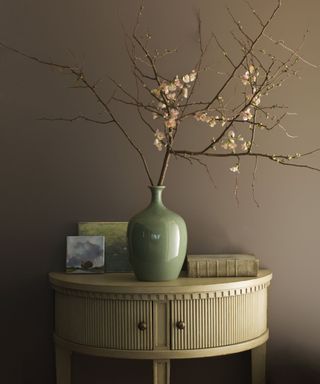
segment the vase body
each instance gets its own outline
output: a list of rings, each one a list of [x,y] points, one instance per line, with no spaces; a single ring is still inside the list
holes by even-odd
[[[147,208],[133,217],[129,222],[128,227],[128,240],[129,258],[134,272],[138,280],[147,281],[166,281],[176,279],[179,275],[186,255],[187,243],[187,232],[186,225],[182,217],[166,208],[162,201],[163,186],[150,187],[151,193],[151,202]]]

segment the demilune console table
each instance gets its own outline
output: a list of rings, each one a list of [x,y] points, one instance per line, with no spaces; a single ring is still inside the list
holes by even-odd
[[[50,273],[50,282],[55,291],[55,326],[56,370],[57,384],[71,384],[71,357],[73,352],[97,356],[132,359],[153,359],[153,384],[170,384],[170,360],[174,359],[216,356],[251,350],[252,384],[261,384],[265,382],[265,344],[268,338],[267,317],[267,291],[272,275],[269,270],[260,270],[258,276],[253,278],[194,278],[182,277],[174,281],[157,283],[137,281],[133,274],[78,275],[61,273]]]

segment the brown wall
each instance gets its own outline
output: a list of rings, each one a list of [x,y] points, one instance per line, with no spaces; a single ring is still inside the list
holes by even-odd
[[[114,126],[101,127],[82,123],[49,123],[37,120],[41,116],[70,116],[80,113],[96,116],[102,112],[85,91],[68,88],[72,79],[0,49],[0,188],[2,284],[1,293],[1,348],[5,355],[1,360],[1,382],[5,384],[50,384],[54,382],[52,343],[52,294],[48,287],[47,272],[64,270],[66,235],[76,234],[76,222],[86,220],[127,220],[148,202],[147,182],[138,158]],[[189,225],[189,252],[252,252],[261,259],[262,265],[273,270],[274,276],[270,293],[270,332],[268,374],[270,383],[318,383],[320,378],[319,287],[319,258],[320,174],[305,170],[280,167],[264,162],[260,163],[256,183],[256,195],[261,207],[256,207],[251,195],[252,162],[244,162],[242,166],[238,208],[233,195],[234,177],[228,170],[230,162],[211,160],[210,165],[218,188],[213,188],[200,166],[172,160],[167,179],[165,197],[167,206],[180,213]],[[132,87],[119,19],[130,29],[139,1],[32,0],[28,1],[2,0],[0,4],[0,38],[5,42],[33,54],[63,62],[73,63],[69,48],[81,62],[84,55],[89,77],[95,79],[107,73]],[[168,48],[178,47],[180,53],[165,64],[171,75],[190,71],[197,53],[194,11],[200,7],[207,35],[211,29],[222,37],[226,48],[233,45],[227,32],[232,28],[225,12],[226,1],[210,0],[146,0],[145,22],[153,33],[155,43]],[[319,145],[320,136],[318,124],[320,71],[301,65],[303,78],[284,85],[276,98],[299,115],[287,117],[286,126],[298,139],[287,139],[282,132],[275,136],[274,148],[281,146],[285,152],[304,151]],[[307,27],[311,30],[303,49],[303,56],[315,63],[320,63],[319,43],[320,29],[319,19],[320,3],[316,0],[291,0],[284,3],[270,33],[294,47],[298,45]],[[201,383],[248,383],[248,353],[221,358],[179,362],[173,366],[173,383],[196,383],[195,372],[201,372]],[[77,356],[74,360],[75,383],[149,383],[151,378],[151,364],[132,362],[116,362]],[[117,114],[145,149],[154,173],[159,169],[159,155],[152,147],[152,139],[128,110],[117,109]],[[230,5],[239,18],[249,21],[249,11],[241,1],[229,0]],[[254,5],[265,18],[275,1],[255,0]],[[215,46],[208,58],[221,69],[229,70]],[[204,93],[216,88],[218,78],[212,71],[212,80],[200,84]],[[103,82],[101,90],[106,96],[111,92],[110,82]],[[320,167],[320,155],[310,160]],[[250,18],[249,29],[253,28],[254,21]]]

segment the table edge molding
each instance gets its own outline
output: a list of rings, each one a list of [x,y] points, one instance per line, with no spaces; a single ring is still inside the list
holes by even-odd
[[[140,291],[136,289],[126,287],[125,291],[117,287],[110,286],[96,287],[89,285],[78,286],[77,284],[70,285],[55,279],[51,279],[51,285],[56,292],[66,295],[77,297],[85,297],[95,299],[134,300],[152,300],[156,301],[167,300],[180,300],[203,299],[225,297],[244,295],[265,289],[270,285],[271,273],[259,278],[254,278],[246,280],[228,283],[205,285],[201,285],[201,280],[199,280],[199,285],[178,287],[165,287],[164,290],[162,286],[149,288],[144,290],[140,287]]]
[[[130,350],[122,350],[99,348],[70,342],[54,334],[54,341],[57,346],[66,350],[76,353],[100,357],[104,357],[129,359],[144,359],[148,360],[163,359],[177,359],[198,358],[211,357],[237,353],[253,349],[265,343],[269,337],[269,328],[263,334],[256,338],[239,343],[220,347],[202,349],[182,350],[150,350],[146,351]]]

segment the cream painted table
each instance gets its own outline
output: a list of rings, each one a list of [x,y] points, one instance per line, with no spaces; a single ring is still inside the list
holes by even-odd
[[[138,282],[132,274],[75,275],[60,273],[50,273],[50,282],[55,291],[55,326],[56,366],[57,384],[71,384],[71,356],[73,352],[104,357],[153,360],[153,384],[170,384],[170,360],[174,359],[216,356],[251,350],[252,383],[261,384],[265,382],[265,344],[268,338],[267,317],[267,291],[272,275],[269,270],[260,270],[258,277],[250,278],[192,278],[182,277],[175,281],[158,283]]]

